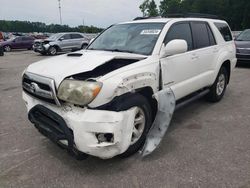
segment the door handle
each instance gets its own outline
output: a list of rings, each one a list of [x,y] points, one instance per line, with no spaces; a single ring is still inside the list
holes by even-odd
[[[200,57],[198,55],[194,54],[193,53],[191,59],[198,59]]]

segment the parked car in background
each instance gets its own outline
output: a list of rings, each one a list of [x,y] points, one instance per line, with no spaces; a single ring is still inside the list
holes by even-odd
[[[248,30],[244,30],[241,34],[239,34],[237,38],[236,36],[235,42],[236,44],[236,54],[238,61],[250,62],[250,29],[246,29]]]
[[[43,55],[49,54],[50,55],[55,55],[59,52],[61,51],[78,50],[86,48],[88,45],[90,40],[82,34],[80,33],[73,32],[71,33],[59,33],[55,34],[44,40],[35,40],[33,48],[35,52],[37,52]]]
[[[8,39],[10,40],[0,42],[0,46],[4,48],[4,51],[8,52],[12,50],[13,49],[26,49],[31,50],[34,42],[34,38],[33,37],[25,36],[18,36],[20,37],[16,37],[12,39]]]

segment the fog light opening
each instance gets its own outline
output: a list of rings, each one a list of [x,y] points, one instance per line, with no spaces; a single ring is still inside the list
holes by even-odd
[[[98,143],[106,142],[110,142],[110,143],[114,142],[114,135],[111,133],[98,133],[97,132],[96,137],[98,141]]]

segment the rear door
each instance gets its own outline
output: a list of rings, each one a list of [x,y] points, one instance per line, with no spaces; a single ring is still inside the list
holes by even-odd
[[[191,21],[191,26],[193,35],[194,43],[194,48],[197,60],[197,68],[199,69],[199,73],[198,78],[200,80],[199,84],[201,88],[206,86],[211,85],[211,81],[214,76],[213,77],[214,70],[213,72],[214,63],[215,63],[218,56],[219,50],[219,48],[216,43],[215,38],[209,25],[207,22],[193,21],[192,23]]]
[[[82,45],[84,38],[83,36],[77,33],[73,33],[75,34],[71,34],[72,42],[73,47],[76,48],[80,49]]]
[[[22,46],[21,44],[22,48],[27,48],[27,49],[32,47],[32,40],[31,39],[33,38],[29,37],[22,37]]]
[[[172,25],[166,35],[164,41],[164,45],[171,41],[175,39],[182,39],[186,41],[188,45],[188,52],[181,54],[174,55],[170,56],[160,59],[162,70],[162,80],[164,88],[170,87],[173,91],[177,100],[199,89],[199,80],[196,79],[200,72],[199,69],[199,64],[196,53],[194,50],[194,46],[193,39],[190,22],[179,22]]]

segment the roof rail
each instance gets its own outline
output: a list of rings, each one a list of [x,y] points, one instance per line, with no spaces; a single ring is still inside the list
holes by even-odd
[[[174,14],[167,14],[166,18],[184,18],[182,17],[187,18],[206,18],[215,19],[219,19],[219,16],[210,14],[194,13],[178,13]]]
[[[133,19],[133,21],[140,20],[148,19],[152,19],[163,18],[160,16],[156,16],[158,17],[137,17]]]

